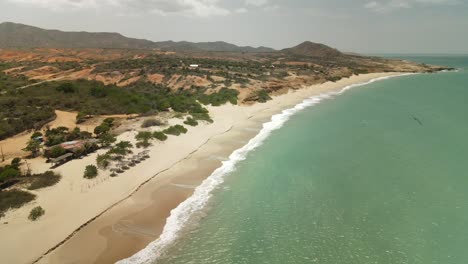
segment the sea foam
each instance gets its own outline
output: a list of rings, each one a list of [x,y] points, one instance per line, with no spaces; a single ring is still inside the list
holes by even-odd
[[[234,170],[237,163],[246,159],[248,153],[261,145],[268,136],[275,130],[281,128],[290,117],[306,108],[314,105],[325,99],[332,98],[352,88],[369,84],[378,81],[401,76],[410,75],[411,73],[376,78],[366,82],[354,84],[345,87],[338,91],[334,91],[325,93],[311,97],[291,108],[285,110],[278,114],[272,116],[271,121],[264,123],[261,131],[244,146],[236,150],[230,155],[228,160],[222,162],[222,166],[218,168],[205,180],[195,190],[193,195],[179,205],[179,206],[172,210],[170,215],[167,219],[166,224],[159,238],[151,243],[145,248],[129,258],[116,262],[119,264],[145,264],[154,263],[162,254],[168,245],[174,242],[178,237],[183,228],[194,214],[206,206],[211,196],[213,190],[223,183],[225,176]]]

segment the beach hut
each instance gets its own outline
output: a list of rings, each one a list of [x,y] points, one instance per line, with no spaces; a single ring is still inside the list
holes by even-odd
[[[63,155],[56,158],[54,158],[50,159],[50,160],[54,167],[55,166],[59,165],[67,161],[73,157],[73,153],[67,153]]]

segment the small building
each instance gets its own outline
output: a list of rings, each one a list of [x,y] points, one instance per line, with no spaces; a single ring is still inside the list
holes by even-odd
[[[50,162],[54,165],[52,166],[57,166],[66,162],[72,158],[73,156],[73,154],[71,153],[67,153],[59,157],[50,159]]]
[[[197,64],[190,64],[190,66],[189,67],[193,69],[199,68],[199,65]]]
[[[58,146],[64,149],[68,153],[73,153],[71,154],[77,153],[84,149],[85,149],[86,145],[89,144],[95,144],[99,141],[96,139],[88,139],[86,140],[79,140],[66,142],[56,145],[46,148],[45,151],[46,154],[53,148]]]

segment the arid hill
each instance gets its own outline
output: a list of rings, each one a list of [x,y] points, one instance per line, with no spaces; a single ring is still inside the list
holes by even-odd
[[[263,47],[256,48],[252,47],[241,47],[225,42],[206,42],[196,43],[183,41],[179,42],[169,41],[157,42],[141,39],[129,38],[117,33],[101,33],[79,32],[67,32],[56,30],[49,30],[22,24],[8,22],[0,23],[0,48],[90,48],[135,49],[157,49],[173,51],[205,51],[228,52],[272,52],[274,49]]]
[[[336,49],[330,47],[323,44],[315,43],[308,41],[306,41],[294,47],[281,50],[283,52],[289,54],[304,56],[317,57],[336,57],[345,55]]]

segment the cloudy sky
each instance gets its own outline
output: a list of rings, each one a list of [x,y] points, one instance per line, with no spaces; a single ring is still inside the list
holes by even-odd
[[[168,40],[209,41],[221,40],[240,45],[265,46],[276,48],[290,47],[306,40],[323,43],[347,51],[367,53],[461,53],[468,54],[468,0],[0,0],[0,22],[9,21],[33,25],[45,28],[71,31],[118,32],[131,37],[144,38],[156,41]]]

